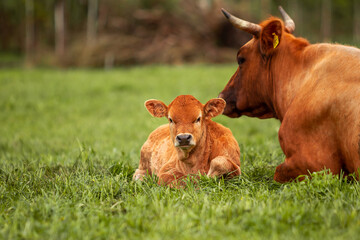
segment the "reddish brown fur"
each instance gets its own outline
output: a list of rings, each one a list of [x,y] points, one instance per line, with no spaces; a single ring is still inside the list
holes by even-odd
[[[150,113],[156,117],[167,117],[170,123],[161,126],[151,133],[149,137],[142,147],[139,167],[132,178],[142,180],[146,174],[154,174],[158,176],[160,184],[166,184],[170,186],[176,186],[182,178],[190,174],[206,174],[211,177],[220,176],[227,174],[232,177],[240,174],[240,150],[237,142],[229,129],[211,120],[211,118],[216,116],[222,113],[225,106],[225,101],[221,99],[211,99],[204,105],[192,96],[188,95],[184,95],[176,97],[173,102],[168,106],[157,100],[149,100],[144,103]],[[175,146],[177,143],[176,137],[184,133],[192,135],[193,145],[179,146]]]
[[[238,57],[247,59],[239,67],[219,96],[225,99],[227,103],[224,114],[231,117],[239,117],[243,115],[262,118],[278,118],[281,122],[279,133],[279,141],[286,158],[284,163],[279,165],[276,169],[274,180],[281,182],[285,182],[303,175],[326,168],[331,170],[335,174],[339,174],[342,170],[345,174],[357,172],[360,166],[360,49],[336,44],[310,44],[304,39],[295,37],[284,30],[283,22],[275,17],[261,23],[262,30],[259,38],[254,37],[239,50]],[[274,49],[272,45],[274,31],[279,36],[280,44]]]

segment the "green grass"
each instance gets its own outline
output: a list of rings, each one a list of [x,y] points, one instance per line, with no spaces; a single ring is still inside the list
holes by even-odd
[[[144,101],[150,98],[156,98],[168,103],[179,94],[192,94],[204,103],[209,99],[217,96],[235,70],[235,66],[193,66],[171,67],[152,66],[116,70],[107,72],[96,70],[2,70],[0,76],[0,239],[214,239],[218,238],[237,239],[357,239],[360,234],[360,186],[358,181],[349,182],[327,174],[314,174],[312,181],[295,182],[282,185],[275,183],[272,179],[276,166],[283,161],[283,155],[278,143],[277,134],[279,123],[274,120],[260,120],[247,118],[233,119],[221,116],[214,119],[232,129],[241,149],[242,176],[228,181],[202,178],[196,186],[189,183],[188,188],[178,190],[156,185],[156,179],[149,178],[144,183],[136,183],[130,180],[139,160],[139,150],[149,133],[167,120],[152,118],[143,106]]]

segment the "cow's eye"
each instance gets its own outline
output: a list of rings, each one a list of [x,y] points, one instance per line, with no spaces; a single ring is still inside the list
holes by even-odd
[[[173,121],[170,117],[169,119],[169,122],[172,123],[173,123]]]
[[[201,117],[198,117],[195,122],[195,123],[199,123],[201,119]]]
[[[239,57],[238,60],[238,64],[240,65],[244,63],[246,59],[242,57]]]

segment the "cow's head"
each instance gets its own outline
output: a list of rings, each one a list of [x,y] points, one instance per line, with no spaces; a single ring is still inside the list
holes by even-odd
[[[164,117],[168,118],[170,131],[171,139],[175,147],[184,152],[188,153],[198,145],[202,138],[206,127],[206,122],[210,119],[222,113],[226,104],[224,100],[219,98],[211,99],[204,105],[191,95],[182,95],[175,98],[168,106],[161,101],[152,99],[145,102],[145,106],[151,115],[155,117]]]
[[[277,18],[272,17],[258,25],[234,17],[223,9],[222,10],[227,19],[236,27],[253,35],[253,39],[240,48],[237,55],[238,67],[235,73],[223,90],[218,96],[227,102],[224,114],[230,117],[239,117],[243,115],[254,117],[264,118],[277,117],[274,111],[272,102],[273,92],[273,80],[270,72],[277,59],[282,59],[281,52],[286,52],[285,45],[290,38],[294,38],[291,33],[295,30],[295,24],[282,8],[279,6],[284,22]]]

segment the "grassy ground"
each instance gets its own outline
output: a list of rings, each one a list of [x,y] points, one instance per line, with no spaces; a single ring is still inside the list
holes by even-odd
[[[247,118],[231,119],[221,116],[214,119],[231,128],[241,148],[242,176],[229,181],[202,178],[198,185],[178,190],[158,186],[153,178],[141,183],[134,183],[131,178],[139,160],[139,149],[151,131],[167,120],[152,118],[143,106],[145,100],[153,97],[168,103],[179,94],[192,94],[204,103],[219,93],[235,70],[235,66],[186,66],[182,67],[150,67],[123,69],[106,72],[98,70],[1,70],[0,78],[0,239],[213,239],[218,238],[239,239],[357,239],[360,235],[360,186],[358,182],[349,182],[324,174],[316,174],[311,181],[279,185],[272,180],[276,165],[284,160],[277,138],[278,122],[274,120],[260,120]]]

